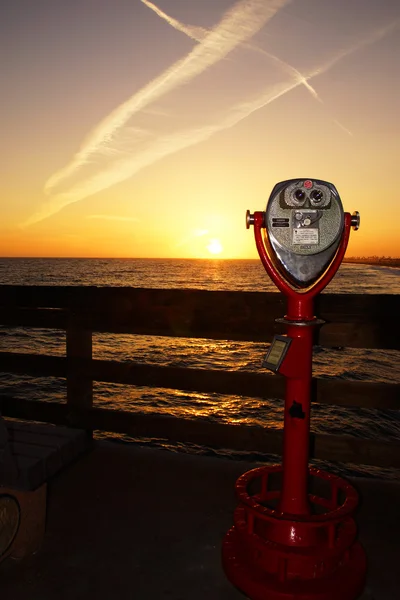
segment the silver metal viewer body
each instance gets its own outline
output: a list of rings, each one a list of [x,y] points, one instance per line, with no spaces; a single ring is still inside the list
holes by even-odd
[[[276,184],[268,201],[265,214],[266,242],[277,268],[295,287],[306,288],[320,277],[325,271],[332,260],[339,246],[344,227],[344,211],[338,192],[333,184],[318,179],[292,179]]]

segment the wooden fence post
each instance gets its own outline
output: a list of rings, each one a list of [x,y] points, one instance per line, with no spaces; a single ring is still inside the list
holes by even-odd
[[[93,382],[90,370],[90,366],[92,358],[92,331],[87,329],[83,326],[82,321],[76,313],[71,313],[66,332],[67,375],[67,404],[70,409],[88,409],[92,408],[93,400]]]
[[[18,478],[18,468],[11,450],[7,428],[0,413],[0,487],[9,484],[13,484]]]

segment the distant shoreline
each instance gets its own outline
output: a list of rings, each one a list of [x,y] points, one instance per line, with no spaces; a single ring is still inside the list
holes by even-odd
[[[361,264],[381,266],[386,266],[396,268],[400,268],[400,258],[372,257],[352,257],[348,258],[344,258],[343,263]]]

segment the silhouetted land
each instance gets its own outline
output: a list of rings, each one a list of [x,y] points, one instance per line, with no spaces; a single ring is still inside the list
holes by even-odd
[[[343,262],[350,263],[356,263],[374,265],[387,266],[396,268],[400,268],[400,257],[388,257],[382,256],[384,257],[376,256],[367,257],[361,256],[363,257],[353,257],[345,258]]]

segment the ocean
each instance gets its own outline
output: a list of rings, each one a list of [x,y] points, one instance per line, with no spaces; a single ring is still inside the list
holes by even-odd
[[[132,287],[246,291],[276,291],[258,260],[127,259],[42,259],[0,258],[0,284],[17,285],[128,286]],[[131,411],[159,412],[187,418],[200,417],[220,422],[249,424],[280,428],[283,420],[283,401],[275,398],[268,400],[127,386],[94,383],[94,406]],[[256,343],[111,334],[93,334],[93,358],[185,367],[259,372],[268,345]],[[314,350],[313,374],[317,377],[384,382],[400,382],[399,351],[362,349],[326,349],[316,346]],[[312,404],[311,430],[320,432],[386,440],[400,440],[400,411],[349,408]],[[331,293],[400,294],[400,269],[372,265],[344,264],[325,291]],[[61,331],[21,328],[9,329],[0,325],[0,351],[40,353],[60,356],[65,354],[65,333]],[[29,377],[0,372],[0,393],[46,401],[64,401],[67,388],[63,379]],[[168,443],[164,440],[148,439],[139,443],[176,451],[191,452],[260,461],[270,459],[266,456],[214,450],[210,448]],[[397,478],[399,471],[360,466],[328,464],[328,467],[343,475],[364,475]],[[116,436],[121,441],[136,442],[125,436]]]

